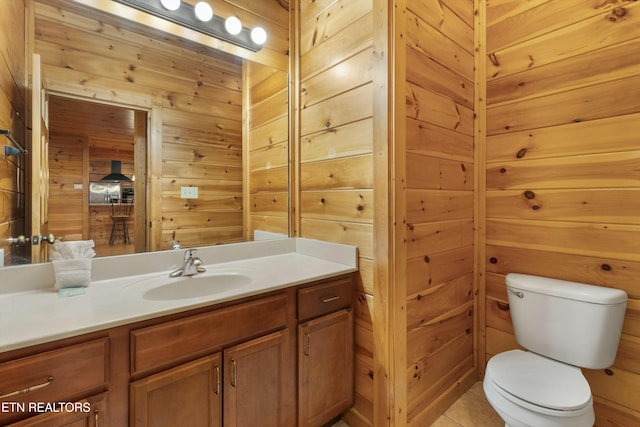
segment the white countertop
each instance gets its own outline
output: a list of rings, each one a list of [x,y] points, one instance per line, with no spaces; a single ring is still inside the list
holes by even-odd
[[[167,251],[129,256],[94,258],[93,281],[84,294],[67,297],[60,296],[53,286],[52,277],[42,282],[51,284],[36,287],[25,278],[24,291],[15,283],[17,274],[28,272],[29,266],[22,266],[23,272],[9,271],[12,267],[0,269],[0,287],[7,285],[11,291],[0,293],[0,352],[6,351],[105,329],[113,327],[260,294],[312,281],[357,271],[357,248],[299,238],[268,242],[252,242],[197,249],[207,271],[199,274],[204,276],[228,272],[238,273],[251,277],[251,282],[245,286],[234,287],[202,297],[164,300],[149,300],[142,296],[158,279],[166,283],[169,272],[177,267],[184,251]],[[36,272],[49,271],[42,266],[32,266]],[[157,269],[166,259],[170,259],[165,268]],[[211,259],[217,259],[218,263],[206,263]]]

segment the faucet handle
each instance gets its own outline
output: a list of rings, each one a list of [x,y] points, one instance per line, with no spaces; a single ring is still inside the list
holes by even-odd
[[[184,258],[186,260],[192,258],[194,258],[197,254],[197,249],[188,249],[185,251]]]

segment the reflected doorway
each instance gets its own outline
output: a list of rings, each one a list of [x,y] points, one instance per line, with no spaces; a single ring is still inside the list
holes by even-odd
[[[146,185],[147,112],[119,106],[51,95],[49,101],[49,232],[64,241],[93,239],[97,256],[121,255],[146,251]],[[113,178],[113,173],[119,173],[122,178]],[[127,217],[123,219],[122,212],[127,212]]]

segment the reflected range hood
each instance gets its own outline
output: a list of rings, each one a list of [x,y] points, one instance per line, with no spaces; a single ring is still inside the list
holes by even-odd
[[[102,178],[99,182],[132,182],[132,180],[121,173],[121,161],[115,160],[111,160],[111,173]]]

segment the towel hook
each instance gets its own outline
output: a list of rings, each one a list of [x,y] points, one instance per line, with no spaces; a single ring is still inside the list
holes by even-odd
[[[4,150],[5,156],[10,156],[22,154],[26,154],[29,152],[23,148],[12,136],[10,130],[6,129],[0,129],[0,134],[5,135],[13,145],[17,147],[9,146],[4,146]]]

